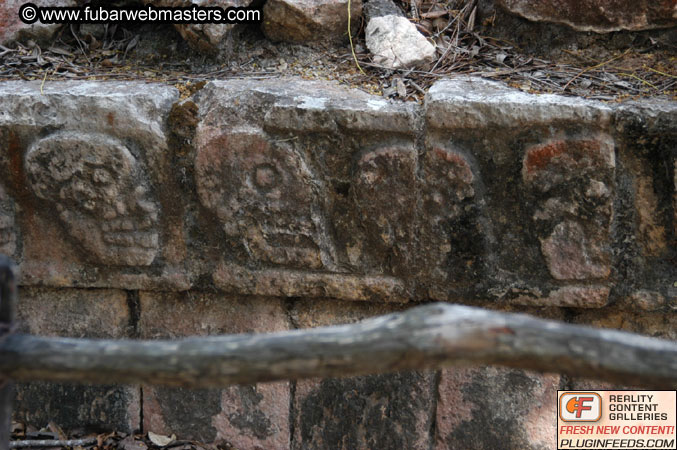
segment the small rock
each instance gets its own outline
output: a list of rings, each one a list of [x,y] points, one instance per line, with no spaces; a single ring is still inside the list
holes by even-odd
[[[7,45],[14,41],[24,38],[28,38],[48,42],[59,29],[62,24],[43,24],[38,21],[32,24],[27,24],[21,21],[19,14],[19,8],[24,4],[28,2],[24,0],[3,0],[0,4],[0,44]],[[54,6],[63,7],[70,7],[75,6],[75,1],[71,0],[32,0],[31,3],[38,7]]]
[[[530,20],[563,23],[579,31],[591,31],[599,33],[603,33],[624,30],[630,30],[634,31],[670,27],[677,25],[677,4],[673,1],[600,0],[498,0],[498,4],[515,14],[519,15]]]
[[[318,41],[328,41],[341,42],[347,40],[348,24],[348,0],[268,0],[264,7],[263,31],[268,38],[274,41],[279,41],[300,43]],[[355,33],[362,14],[362,0],[351,0],[351,26]]]
[[[367,46],[374,56],[374,61],[378,64],[391,68],[407,68],[424,65],[432,62],[436,51],[434,46],[416,29],[415,25],[402,16],[388,15],[369,19],[366,31],[366,42]]]
[[[203,24],[195,23],[189,24],[174,24],[176,29],[192,48],[206,54],[218,52],[222,45],[227,39],[235,25],[223,23],[207,23]],[[189,7],[193,6],[210,7],[219,7],[224,10],[230,7],[249,7],[253,0],[144,0],[144,4],[151,4],[158,7]]]

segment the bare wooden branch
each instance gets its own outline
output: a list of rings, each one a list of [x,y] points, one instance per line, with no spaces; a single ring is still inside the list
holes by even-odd
[[[80,446],[82,447],[95,445],[97,442],[97,437],[92,437],[88,438],[67,440],[23,440],[13,441],[9,443],[9,449],[24,448],[56,447],[73,447]]]
[[[428,305],[350,325],[275,333],[193,338],[170,341],[124,341],[53,338],[13,335],[0,345],[0,372],[18,380],[41,380],[104,383],[145,383],[192,387],[210,387],[278,380],[390,372],[405,369],[437,368],[450,365],[493,364],[597,378],[626,384],[670,388],[677,386],[677,343],[616,331],[596,329],[533,318],[525,315],[504,313],[440,303]]]

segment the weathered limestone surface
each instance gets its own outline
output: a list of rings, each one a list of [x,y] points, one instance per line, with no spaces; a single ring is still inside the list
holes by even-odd
[[[15,222],[15,204],[12,198],[8,196],[4,188],[0,184],[0,253],[4,254],[11,257],[14,257],[17,250],[17,228]]]
[[[422,105],[392,102],[332,84],[291,79],[215,81],[182,102],[174,88],[136,83],[47,83],[41,95],[38,82],[0,83],[0,245],[21,263],[23,285],[161,290],[216,289],[225,293],[285,297],[313,297],[400,303],[427,299],[506,304],[595,307],[618,303],[632,309],[652,298],[650,308],[667,308],[674,296],[675,175],[677,106],[674,102],[609,104],[552,95],[530,95],[487,80],[460,78],[435,83]]]
[[[433,372],[407,371],[402,373],[354,377],[304,380],[294,383],[294,433],[291,449],[322,449],[331,448],[347,450],[358,448],[393,448],[428,449],[431,445],[430,430],[434,415],[435,376]],[[396,311],[402,307],[364,303],[341,303],[333,301],[317,301],[308,300],[295,303],[291,316],[296,327],[304,328],[356,322],[363,319]]]
[[[416,26],[405,17],[397,6],[390,0],[370,0],[365,7],[365,14],[367,18],[367,25],[365,29],[365,43],[373,55],[375,62],[388,68],[406,68],[426,65],[432,63],[436,50],[435,45],[429,41],[417,30]]]
[[[544,375],[518,370],[487,367],[486,368],[452,369],[443,371],[439,380],[435,445],[435,449],[468,448],[485,450],[500,448],[512,449],[523,448],[544,450],[556,447],[553,416],[556,411],[552,404],[557,397],[560,381],[560,375]]]
[[[129,432],[140,429],[140,395],[138,387],[113,385],[85,386],[78,384],[33,382],[18,384],[15,405],[15,418],[41,427],[52,421],[67,429],[84,427],[105,430],[117,429]],[[23,288],[18,306],[19,331],[44,336],[110,338],[120,339],[132,337],[131,321],[126,292],[119,290],[97,290],[34,288]]]
[[[286,449],[289,445],[289,415],[290,393],[288,382],[259,384],[250,386],[234,386],[228,389],[194,390],[148,386],[143,386],[143,413],[144,429],[166,435],[174,434],[199,441],[226,444],[239,449]],[[139,302],[140,313],[138,327],[139,337],[146,339],[243,333],[256,333],[287,330],[291,327],[283,304],[280,300],[265,298],[253,298],[239,299],[214,294],[168,293],[162,294],[141,292]]]
[[[298,42],[326,41],[342,42],[348,40],[348,0],[267,0],[263,8],[264,19],[263,17],[262,29],[266,36],[273,41]],[[358,29],[362,14],[362,0],[352,0],[350,4],[351,10],[351,26],[353,33]]]
[[[677,3],[673,0],[536,0],[498,0],[497,3],[511,12],[531,20],[564,23],[580,31],[591,31],[602,33],[624,30],[633,31],[669,27],[677,25]]]
[[[52,37],[56,31],[60,28],[60,24],[42,24],[39,21],[33,24],[27,24],[21,21],[19,14],[19,9],[24,3],[32,3],[38,7],[55,6],[64,7],[77,5],[75,0],[33,0],[29,2],[21,0],[4,0],[0,5],[0,45],[10,44],[15,40],[28,38],[42,41],[46,41]]]
[[[215,81],[183,101],[176,89],[164,85],[135,83],[54,83],[22,82],[0,83],[0,252],[10,254],[21,266],[20,330],[37,334],[121,338],[152,338],[281,330],[349,322],[397,310],[419,301],[442,300],[542,313],[578,322],[675,339],[677,300],[677,171],[677,102],[633,102],[615,105],[551,95],[534,96],[485,80],[460,78],[435,83],[423,105],[392,102],[332,84],[287,79]],[[49,419],[70,427],[151,431],[242,448],[552,448],[554,390],[590,384],[514,370],[476,368],[270,384],[206,391],[141,387],[78,387],[48,384],[20,385],[17,417],[42,427]]]
[[[16,228],[24,238],[20,241],[21,254],[16,256],[22,263],[22,275],[26,283],[61,286],[117,287],[126,288],[156,286],[186,286],[186,278],[180,270],[170,268],[175,262],[173,245],[181,245],[180,223],[160,222],[162,190],[157,189],[173,178],[165,133],[166,117],[178,94],[173,88],[139,83],[48,83],[41,92],[36,84],[9,82],[2,84],[0,124],[0,171],[6,195],[18,201],[22,214],[15,218]],[[165,267],[158,272],[136,272],[133,268],[150,267],[155,259],[162,259]],[[11,208],[5,206],[2,211],[7,218]],[[180,239],[168,239],[169,234]]]
[[[176,23],[174,26],[181,36],[193,48],[203,53],[209,54],[217,52],[227,40],[235,25],[233,24],[212,23],[198,24],[200,23],[182,24]],[[247,7],[251,5],[254,0],[142,0],[144,4],[150,4],[160,7],[170,7],[189,8],[193,6],[210,7],[218,7],[224,10],[231,7]]]

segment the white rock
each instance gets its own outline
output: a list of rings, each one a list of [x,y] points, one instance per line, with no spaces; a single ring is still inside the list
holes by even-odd
[[[390,68],[407,68],[421,65],[432,62],[435,52],[435,47],[417,30],[415,26],[404,17],[393,15],[379,16],[370,19],[366,29],[366,44],[370,51],[374,54],[376,63]]]

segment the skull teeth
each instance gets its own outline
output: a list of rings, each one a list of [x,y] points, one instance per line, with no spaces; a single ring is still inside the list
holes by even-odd
[[[103,239],[106,243],[113,245],[125,247],[138,247],[150,249],[158,249],[158,234],[154,232],[140,232],[109,232],[104,234]]]
[[[130,232],[140,230],[146,230],[152,228],[154,224],[153,220],[150,218],[145,218],[139,221],[137,221],[127,218],[123,218],[119,219],[111,220],[102,223],[102,231],[107,232]]]

